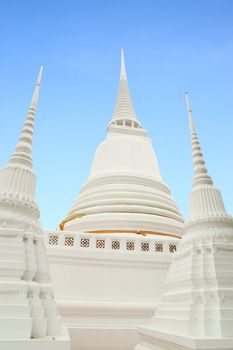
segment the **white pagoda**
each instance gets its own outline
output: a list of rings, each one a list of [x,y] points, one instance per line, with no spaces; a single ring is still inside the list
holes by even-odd
[[[39,220],[39,209],[35,201],[36,178],[32,168],[32,140],[35,115],[43,66],[40,70],[33,97],[22,132],[15,150],[6,166],[0,170],[0,350],[66,350],[70,349],[69,337],[66,330],[61,324],[61,318],[58,314],[51,283],[42,229]]]
[[[193,162],[194,170],[193,187],[189,199],[190,210],[189,219],[185,226],[185,233],[182,238],[178,251],[175,255],[169,271],[165,290],[163,294],[162,301],[152,318],[150,326],[139,328],[141,339],[135,350],[191,350],[195,349],[214,350],[233,349],[233,218],[226,213],[220,191],[214,188],[212,180],[207,171],[195,129],[187,92],[186,94],[192,143]]]
[[[119,91],[112,119],[107,128],[107,137],[97,148],[87,182],[83,186],[67,217],[60,223],[60,230],[48,231],[45,239],[53,284],[59,309],[69,330],[73,349],[92,350],[123,350],[132,349],[138,342],[137,328],[139,324],[147,324],[160,301],[167,272],[183,231],[184,221],[168,188],[161,178],[157,158],[150,139],[136,116],[131,99],[127,82],[123,51],[121,57],[121,70]]]
[[[70,231],[83,231],[91,233],[116,233],[127,232],[132,233],[168,235],[180,237],[183,229],[183,219],[174,201],[170,195],[170,191],[162,179],[160,173],[156,155],[146,131],[141,125],[136,116],[128,88],[123,51],[122,49],[120,84],[118,95],[112,119],[108,126],[107,138],[97,147],[88,180],[82,188],[66,219],[61,223],[60,227]]]

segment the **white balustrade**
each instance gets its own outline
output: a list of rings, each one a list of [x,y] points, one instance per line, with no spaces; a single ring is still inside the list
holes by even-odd
[[[119,235],[94,234],[90,234],[82,232],[77,233],[65,231],[47,231],[45,234],[45,244],[50,247],[85,250],[110,251],[114,253],[126,253],[159,254],[157,255],[166,254],[174,254],[177,250],[177,246],[179,242],[177,239],[165,239],[156,237],[151,235],[147,236],[132,235],[132,239],[128,234],[122,234],[120,238]]]

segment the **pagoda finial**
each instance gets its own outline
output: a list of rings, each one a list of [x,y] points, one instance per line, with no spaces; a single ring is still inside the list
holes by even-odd
[[[213,185],[213,182],[211,178],[208,174],[208,173],[203,156],[200,145],[199,141],[195,128],[192,116],[192,112],[189,100],[188,93],[186,92],[185,94],[188,112],[189,120],[190,131],[191,135],[192,149],[193,163],[194,173],[193,184],[193,188],[198,186],[201,185]]]
[[[123,79],[127,80],[126,71],[125,65],[124,54],[124,50],[122,47],[121,52],[121,72],[120,77],[121,81]]]
[[[139,125],[140,125],[139,121],[137,119],[136,115],[130,95],[126,74],[125,62],[124,57],[124,52],[122,48],[121,50],[121,60],[120,81],[120,85],[119,87],[117,99],[113,115],[112,120],[110,124],[115,122],[116,121],[122,121],[122,123],[127,120],[132,122],[136,122],[138,126]]]
[[[44,67],[42,64],[41,66],[34,91],[34,93],[31,102],[23,128],[20,135],[18,144],[17,144],[15,152],[13,154],[10,159],[10,163],[18,163],[32,167],[32,141],[33,137],[34,125],[36,109],[38,101],[39,91],[41,80],[43,68]]]
[[[190,133],[191,131],[191,133],[195,132],[194,120],[193,122],[193,120],[191,107],[189,99],[188,92],[186,92],[185,95],[188,112],[189,120]]]

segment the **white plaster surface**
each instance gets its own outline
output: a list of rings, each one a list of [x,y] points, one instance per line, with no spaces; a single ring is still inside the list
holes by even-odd
[[[213,182],[206,169],[199,142],[194,126],[190,105],[186,94],[189,115],[194,169],[193,188],[189,198],[190,208],[190,214],[181,243],[170,267],[162,299],[149,326],[140,328],[139,332],[141,339],[135,350],[206,349],[216,350],[225,349],[233,349],[233,276],[232,272],[233,262],[233,218],[226,213],[220,191],[213,187]]]
[[[184,221],[168,188],[161,178],[156,155],[151,142],[136,116],[129,91],[123,53],[122,59],[119,91],[112,119],[108,125],[106,139],[97,147],[88,180],[83,186],[67,217],[62,231],[47,232],[45,239],[53,284],[60,312],[71,333],[72,349],[93,350],[130,350],[138,342],[137,328],[139,324],[147,324],[160,300],[168,268],[184,228]]]
[[[82,350],[100,349],[104,350],[115,349],[130,349],[138,342],[137,328],[139,324],[147,324],[159,302],[162,293],[167,271],[176,247],[178,247],[179,239],[150,235],[145,236],[133,234],[88,234],[84,232],[56,231],[47,231],[45,237],[45,242],[49,259],[52,282],[56,295],[57,304],[64,321],[70,332],[72,349],[79,349],[80,345]],[[134,243],[134,250],[127,250],[127,243]],[[119,242],[119,249],[113,249],[112,243]],[[98,248],[98,242],[104,244],[104,248]],[[88,331],[93,336],[87,337]],[[161,250],[162,246],[162,251],[155,251],[156,248]]]
[[[146,130],[142,128],[136,116],[129,92],[127,80],[123,52],[122,54],[121,73],[119,90],[113,117],[108,126],[107,138],[97,147],[88,180],[83,186],[68,215],[65,230],[77,232],[82,231],[90,232],[99,231],[97,232],[116,230],[123,232],[130,232],[147,231],[159,233],[173,234],[179,236],[183,234],[183,219],[172,197],[169,189],[163,181],[161,177],[156,155],[150,139],[147,135]]]
[[[70,346],[68,333],[61,324],[61,318],[58,314],[50,279],[48,264],[43,237],[43,232],[39,220],[39,209],[35,201],[35,194],[36,178],[32,168],[32,158],[31,153],[35,114],[43,66],[41,67],[31,104],[17,146],[8,163],[0,172],[0,350],[7,350],[37,350],[41,349],[50,350],[68,350]]]

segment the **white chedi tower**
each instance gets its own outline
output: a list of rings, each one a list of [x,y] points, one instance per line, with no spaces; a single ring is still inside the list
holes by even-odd
[[[169,271],[166,286],[166,291],[163,295],[162,301],[155,314],[149,327],[139,329],[141,343],[136,346],[136,350],[174,350],[178,349],[187,350],[191,349],[214,350],[233,349],[233,277],[232,273],[233,261],[233,218],[226,213],[220,191],[213,187],[213,182],[206,169],[198,139],[194,126],[187,92],[186,94],[192,143],[193,163],[194,169],[193,188],[189,198],[190,214],[179,249],[174,258]]]
[[[121,70],[119,91],[112,119],[108,125],[106,139],[97,147],[88,180],[82,188],[67,217],[60,225],[60,230],[48,231],[45,239],[53,284],[59,309],[69,330],[73,350],[79,349],[86,350],[131,350],[138,342],[137,326],[148,324],[161,299],[166,275],[184,228],[183,219],[166,185],[161,178],[156,155],[150,139],[137,118],[130,96],[126,75],[123,51],[121,57]]]
[[[36,178],[32,168],[32,140],[35,115],[43,66],[41,66],[31,104],[16,149],[7,165],[0,170],[0,290],[0,348],[6,350],[45,349],[64,350],[69,348],[69,337],[61,326],[61,319],[58,314],[51,285],[46,253],[43,238],[43,231],[39,222],[39,209],[35,201],[35,192]]]
[[[126,75],[123,50],[121,56],[121,70],[119,91],[112,119],[108,126],[107,137],[97,148],[88,180],[82,188],[66,219],[61,223],[60,228],[69,231],[83,231],[91,233],[119,233],[123,232],[149,234],[173,235],[180,237],[183,230],[183,219],[172,197],[168,188],[161,178],[157,158],[150,139],[147,135],[147,131],[143,129],[136,116],[130,96]]]

